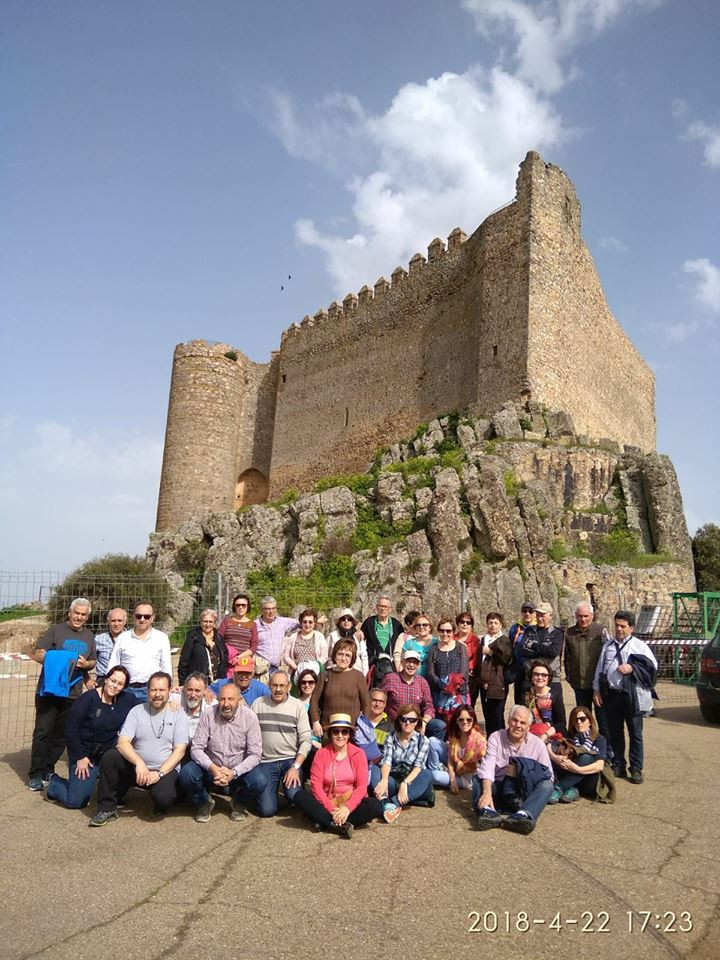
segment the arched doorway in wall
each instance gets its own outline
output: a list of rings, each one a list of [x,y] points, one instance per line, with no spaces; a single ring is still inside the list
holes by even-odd
[[[267,501],[269,486],[267,478],[258,470],[251,468],[240,474],[236,483],[234,509],[253,504],[261,504]]]

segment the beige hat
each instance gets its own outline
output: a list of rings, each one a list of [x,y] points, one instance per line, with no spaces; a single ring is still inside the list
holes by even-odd
[[[327,728],[329,730],[333,728],[348,728],[354,730],[355,726],[350,715],[343,713],[335,713],[330,716]]]
[[[339,624],[339,621],[346,617],[351,617],[355,625],[359,622],[350,608],[345,608],[341,610],[336,619],[336,623]]]
[[[549,603],[545,602],[541,602],[535,606],[535,612],[542,613],[548,615],[552,615],[553,611],[553,607]]]

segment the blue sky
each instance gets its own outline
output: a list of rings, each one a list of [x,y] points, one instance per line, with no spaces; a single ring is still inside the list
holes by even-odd
[[[598,267],[611,309],[657,374],[658,448],[671,456],[679,473],[689,526],[720,521],[717,382],[720,305],[720,106],[718,102],[720,18],[715,0],[472,0],[368,2],[361,4],[176,0],[4,0],[0,45],[0,194],[3,212],[0,239],[0,443],[0,569],[66,569],[107,551],[143,552],[154,520],[174,344],[197,337],[230,342],[256,360],[267,360],[286,326],[385,274],[458,224],[469,233],[495,208],[512,198],[517,167],[529,148],[564,168],[575,183],[583,209],[583,233]],[[618,391],[632,391],[632,369],[616,371]]]

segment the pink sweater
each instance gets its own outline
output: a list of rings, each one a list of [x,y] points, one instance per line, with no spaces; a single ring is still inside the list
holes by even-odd
[[[317,751],[313,760],[311,771],[311,785],[313,796],[329,811],[333,811],[336,807],[328,793],[332,779],[332,765],[335,755],[335,749],[330,745],[321,748]],[[355,774],[355,785],[351,796],[345,804],[351,812],[356,808],[367,794],[368,784],[368,766],[365,753],[358,747],[349,743],[347,747],[348,758]]]

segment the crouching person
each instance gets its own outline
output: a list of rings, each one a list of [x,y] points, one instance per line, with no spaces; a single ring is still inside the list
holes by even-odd
[[[191,760],[182,767],[179,778],[182,789],[196,807],[195,820],[200,823],[209,822],[215,802],[207,791],[211,790],[231,796],[230,820],[236,822],[246,819],[245,806],[251,802],[266,788],[267,779],[259,767],[262,751],[260,724],[253,711],[241,703],[240,691],[235,684],[226,683],[220,690],[218,703],[202,714],[192,741]]]
[[[494,732],[488,739],[487,751],[480,764],[472,786],[473,808],[477,816],[477,828],[484,830],[500,826],[517,833],[528,834],[532,832],[553,791],[553,772],[547,749],[542,740],[529,732],[533,713],[526,707],[517,704],[510,712],[507,729]],[[500,813],[509,814],[505,819]]]
[[[184,756],[189,739],[188,719],[184,712],[171,710],[168,705],[172,680],[170,675],[164,672],[156,672],[148,679],[148,701],[130,710],[118,736],[117,747],[109,750],[103,756],[100,768],[98,794],[98,809],[88,826],[100,827],[117,818],[117,806],[132,784],[149,790],[155,816],[161,816],[177,799],[176,789],[179,765]]]

